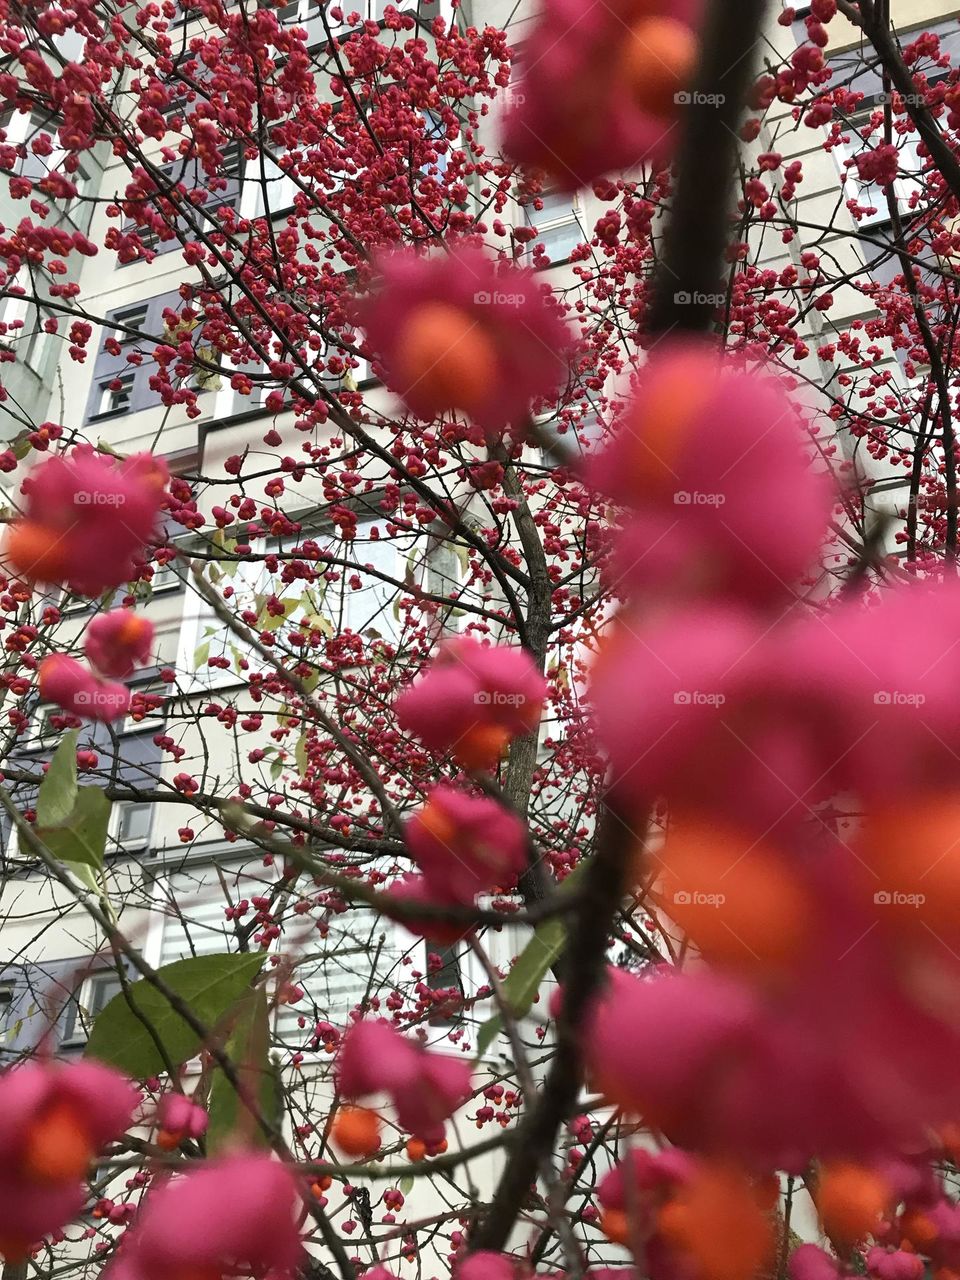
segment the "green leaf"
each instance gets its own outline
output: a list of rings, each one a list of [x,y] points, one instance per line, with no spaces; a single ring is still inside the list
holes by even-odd
[[[77,797],[77,768],[76,755],[78,730],[69,730],[65,734],[51,761],[49,768],[39,788],[37,807],[37,824],[42,827],[57,827],[63,825],[72,813]]]
[[[299,736],[295,750],[295,761],[298,773],[300,777],[304,777],[307,771],[309,760],[308,762],[307,739],[305,731]]]
[[[194,654],[193,666],[196,671],[206,665],[210,652],[210,642],[206,641],[197,647]]]
[[[529,1012],[543,979],[566,947],[567,930],[562,918],[556,915],[540,924],[514,964],[503,984],[503,991],[509,1010],[514,1018],[522,1018]],[[503,1022],[499,1013],[486,1021],[480,1028],[477,1035],[476,1058],[482,1057],[502,1030]],[[589,860],[585,858],[556,890],[557,896],[573,893],[585,873]]]
[[[86,1047],[86,1055],[114,1066],[134,1078],[142,1079],[165,1071],[165,1064],[151,1035],[141,1019],[148,1021],[173,1063],[178,1065],[194,1057],[201,1047],[201,1039],[176,1011],[165,996],[144,978],[130,987],[129,996],[141,1016],[137,1016],[122,991],[109,1002],[96,1019]],[[249,989],[264,963],[263,953],[253,954],[222,954],[187,958],[162,967],[158,973],[164,984],[186,1004],[209,1031],[213,1031]]]
[[[256,630],[271,632],[275,631],[286,622],[289,617],[299,608],[301,602],[297,600],[282,600],[283,613],[278,615],[267,612],[265,608],[260,611],[257,623]]]
[[[100,871],[103,865],[111,805],[104,792],[96,786],[84,786],[77,789],[75,804],[66,821],[55,826],[38,827],[38,834],[52,854],[62,862],[81,865]]]
[[[501,1016],[497,1014],[490,1018],[481,1026],[477,1036],[475,1058],[479,1060],[485,1056],[490,1046],[502,1030],[503,1025]]]
[[[566,945],[567,929],[559,917],[549,919],[538,926],[529,942],[521,953],[503,984],[503,993],[512,1017],[519,1019],[526,1015],[533,1003],[543,979]],[[503,1029],[503,1021],[499,1012],[486,1021],[477,1033],[476,1055],[478,1059],[484,1056],[493,1042]]]
[[[14,454],[18,461],[22,461],[29,453],[33,446],[30,438],[31,432],[25,429],[16,436],[12,442],[12,447]]]
[[[533,1003],[543,979],[566,945],[567,931],[562,920],[556,916],[539,925],[525,948],[516,961],[503,985],[503,991],[512,1014],[518,1018],[525,1016]]]
[[[415,1179],[412,1175],[408,1174],[402,1177],[399,1182],[399,1188],[405,1196],[410,1194],[414,1187],[415,1183]]]
[[[276,1068],[269,1059],[269,1021],[266,994],[262,987],[250,993],[241,1003],[233,1030],[226,1044],[226,1051],[234,1064],[242,1087],[266,1120],[279,1129],[282,1113],[282,1092]],[[240,1099],[232,1084],[217,1067],[213,1072],[209,1103],[208,1152],[213,1156],[242,1140],[266,1146],[268,1140],[253,1115]]]

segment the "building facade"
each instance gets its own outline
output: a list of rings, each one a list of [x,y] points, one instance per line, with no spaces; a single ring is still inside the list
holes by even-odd
[[[455,948],[437,965],[423,941],[375,913],[297,912],[317,887],[285,882],[283,859],[225,826],[222,806],[245,782],[267,818],[274,799],[302,815],[311,800],[290,783],[291,767],[312,749],[308,732],[291,730],[283,696],[267,689],[270,657],[229,630],[193,579],[191,563],[207,564],[206,582],[259,632],[270,600],[281,640],[305,617],[323,635],[351,634],[399,652],[422,597],[447,598],[430,625],[456,631],[466,611],[488,609],[496,594],[468,579],[465,542],[437,523],[390,533],[379,499],[394,479],[374,456],[352,503],[353,537],[343,538],[342,498],[332,498],[322,465],[311,468],[295,489],[298,530],[273,532],[262,512],[278,505],[271,485],[311,448],[341,450],[336,423],[303,429],[282,390],[282,376],[197,349],[187,378],[197,402],[165,404],[150,361],[129,358],[163,340],[181,349],[191,332],[170,322],[201,273],[181,252],[192,230],[174,222],[170,240],[139,227],[141,251],[83,258],[71,277],[94,332],[83,362],[69,358],[66,332],[48,332],[49,310],[27,279],[5,290],[6,363],[0,429],[9,448],[45,421],[121,455],[147,451],[165,459],[173,475],[195,483],[202,522],[168,524],[169,548],[152,558],[152,576],[135,590],[156,631],[155,652],[137,677],[133,713],[117,726],[81,729],[80,745],[98,757],[91,774],[113,799],[104,889],[125,933],[151,965],[262,944],[278,970],[272,1017],[273,1052],[280,1069],[300,1072],[304,1101],[333,1096],[324,1026],[339,1028],[372,991],[387,1001],[394,985],[422,986],[427,1041],[448,1037],[450,993],[467,1002],[489,983],[467,944]],[[853,119],[847,142],[827,152],[822,137],[780,103],[766,113],[745,162],[772,151],[803,162],[804,185],[771,222],[749,227],[750,258],[761,270],[802,272],[811,245],[841,281],[830,312],[801,308],[797,330],[808,351],[797,364],[803,395],[815,411],[829,406],[839,379],[866,377],[863,368],[822,356],[836,334],[877,312],[868,285],[888,282],[894,265],[883,247],[891,226],[885,201],[847,165],[861,146]],[[38,871],[8,825],[5,835],[0,974],[0,1047],[10,1060],[51,1037],[65,1054],[81,1052],[92,1021],[121,985],[117,960],[77,900]],[[202,227],[254,225],[258,236],[282,238],[298,193],[282,158],[253,161],[235,147],[197,216]],[[512,192],[503,215],[523,253],[533,230],[549,261],[543,277],[562,293],[583,288],[575,248],[588,241],[607,206],[590,190],[571,197],[548,190],[538,202]],[[132,229],[117,213],[131,179],[131,159],[102,143],[74,177],[79,195],[54,202],[57,218],[101,244]],[[30,719],[6,721],[5,770],[20,808],[33,808],[38,778],[66,730],[56,708],[11,702],[5,708]],[[328,375],[376,442],[389,447],[393,401],[351,339],[338,343],[320,321],[316,332],[337,365]],[[908,482],[895,467],[871,454],[864,438],[839,434],[838,447],[866,486],[868,508],[894,517],[885,538],[893,551]],[[503,26],[522,45],[533,6],[505,0],[471,0],[455,10],[458,25]],[[899,30],[937,30],[950,55],[960,48],[956,9],[926,0],[893,5]],[[865,70],[857,33],[836,23],[827,55],[873,104],[884,89],[875,70]],[[24,607],[59,609],[41,633],[49,648],[68,648],[96,607],[76,598],[49,598]],[[18,112],[8,122],[8,143],[23,145],[19,172],[38,181],[61,163],[55,151],[38,157],[30,147],[48,121]],[[351,23],[323,14],[316,0],[296,0],[279,11],[285,23],[304,27],[311,50],[322,50]],[[173,158],[162,135],[152,141],[148,158],[169,180],[196,190],[207,183],[195,157]],[[564,445],[588,448],[602,428],[584,397],[570,433],[547,415],[542,426]],[[787,27],[773,13],[760,56],[777,63],[802,39],[803,9]],[[236,533],[244,520],[219,521],[218,512],[241,458],[253,534]],[[332,570],[315,581],[281,573],[308,535]],[[888,372],[894,395],[911,383],[894,343],[879,341],[871,373]],[[895,196],[908,213],[921,158],[908,132]],[[500,1036],[486,1050],[492,1088],[508,1086],[514,1071],[510,1046]],[[487,940],[493,962],[506,967],[529,936],[520,928]],[[432,20],[453,13],[441,0],[395,5],[419,19],[418,35],[429,40]],[[436,118],[423,112],[423,139],[436,138],[435,175],[443,176],[455,140],[439,137]],[[168,23],[182,59],[204,20],[187,12]],[[480,1004],[458,1032],[457,1052],[471,1045],[491,1006]],[[466,525],[483,498],[459,491],[453,478],[450,492]],[[444,1197],[435,1189],[416,1199],[416,1217],[441,1211]],[[321,710],[338,706],[320,671],[310,691]],[[495,1162],[479,1158],[467,1175],[478,1187],[489,1183]],[[540,1043],[535,1007],[525,1028],[535,1071]],[[477,129],[491,141],[507,89]],[[326,192],[349,189],[355,177],[332,173]],[[477,212],[488,198],[480,188],[466,190],[466,204]],[[7,475],[7,501],[14,504],[23,469]],[[382,22],[384,4],[370,0],[361,18]],[[22,216],[20,206],[0,204],[0,223]],[[355,1212],[346,1199],[335,1203],[341,1221]],[[333,103],[339,90],[333,74],[323,91]],[[623,379],[640,357],[627,350]],[[541,792],[561,818],[563,802]],[[470,1141],[465,1119],[456,1140]],[[798,233],[783,243],[786,222]]]

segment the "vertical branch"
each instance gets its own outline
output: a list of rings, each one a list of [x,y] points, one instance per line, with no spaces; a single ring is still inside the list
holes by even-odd
[[[695,296],[718,291],[727,236],[731,184],[738,148],[736,127],[751,79],[753,53],[759,34],[766,0],[711,0],[705,24],[696,90],[680,149],[676,195],[657,280],[649,328],[655,331],[708,328],[713,308],[704,298],[699,304]],[[554,1146],[560,1126],[575,1108],[582,1082],[582,1028],[591,1004],[602,988],[608,939],[623,893],[630,856],[645,833],[636,833],[608,795],[600,807],[594,856],[584,879],[583,896],[563,959],[566,981],[554,1055],[541,1095],[518,1127],[517,1142],[486,1215],[471,1235],[470,1250],[503,1250],[546,1153]],[[678,302],[678,292],[690,294],[689,304]]]
[[[955,431],[953,424],[950,394],[944,360],[930,324],[924,303],[920,296],[913,265],[906,254],[904,230],[897,195],[892,184],[886,188],[886,203],[894,233],[893,248],[913,310],[915,321],[929,361],[937,396],[937,410],[932,417],[940,417],[946,492],[946,530],[945,547],[948,560],[956,559],[958,536],[958,486]],[[883,63],[884,104],[884,143],[893,145],[892,103],[890,90],[892,81],[890,65]],[[888,30],[889,17],[887,0],[882,0],[875,8],[875,23],[878,29]],[[913,504],[913,525],[914,529],[920,477],[912,474],[910,493]],[[923,463],[922,428],[914,455],[914,468],[919,471]],[[911,534],[911,546],[915,556],[915,534]]]
[[[516,1146],[498,1186],[488,1212],[471,1239],[471,1250],[503,1250],[544,1155],[553,1148],[560,1125],[574,1111],[581,1082],[581,1027],[590,1004],[602,986],[604,960],[611,923],[623,892],[625,874],[637,837],[628,823],[611,808],[605,808],[600,817],[596,853],[583,886],[583,897],[566,955],[569,979],[565,987],[562,1010],[557,1022],[557,1041],[541,1097],[518,1127]]]
[[[701,57],[691,102],[684,110],[684,131],[678,152],[675,191],[648,323],[650,332],[665,332],[675,328],[698,332],[708,329],[714,309],[709,295],[723,294],[724,252],[728,239],[732,189],[739,146],[738,130],[743,103],[752,81],[754,61],[766,0],[744,0],[723,4],[715,1],[708,6],[701,47]]]

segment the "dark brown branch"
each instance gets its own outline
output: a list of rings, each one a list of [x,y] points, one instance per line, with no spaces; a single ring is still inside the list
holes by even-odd
[[[738,128],[743,104],[752,80],[755,51],[766,0],[729,1],[709,4],[701,47],[701,60],[690,104],[684,107],[683,134],[678,153],[675,193],[647,328],[657,333],[676,329],[706,331],[717,308],[710,297],[724,294],[724,252],[729,234],[728,222],[739,141]]]
[[[601,813],[597,841],[597,851],[584,882],[583,897],[566,953],[565,968],[569,976],[564,991],[563,1008],[557,1023],[557,1044],[540,1099],[518,1127],[516,1144],[488,1212],[470,1240],[471,1250],[503,1250],[545,1153],[551,1151],[561,1124],[575,1110],[581,1083],[581,1027],[590,1004],[601,989],[609,931],[624,888],[625,872],[638,837],[628,823],[616,812],[606,807]]]

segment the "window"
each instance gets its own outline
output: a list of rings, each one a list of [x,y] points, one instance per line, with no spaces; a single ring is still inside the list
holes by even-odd
[[[344,16],[356,11],[365,20],[382,21],[386,7],[390,4],[400,11],[416,11],[421,3],[429,4],[430,0],[353,0],[341,6]],[[283,23],[306,25],[319,18],[323,0],[290,0],[277,11],[278,20]],[[345,21],[336,22],[330,18],[330,30],[334,32],[346,26]]]
[[[570,455],[582,455],[595,449],[604,436],[605,428],[595,409],[591,410],[569,426],[562,434],[559,429],[560,424],[555,413],[538,416],[536,420],[541,436],[550,441],[556,441],[556,449],[544,448],[543,453],[543,462],[552,466],[558,466],[569,460]]]
[[[54,335],[48,332],[45,327],[46,321],[53,317],[53,313],[39,306],[35,312],[34,326],[26,338],[24,357],[25,362],[32,371],[40,375],[44,373],[46,360]]]
[[[205,885],[199,892],[195,877],[179,875],[170,877],[168,883],[157,881],[157,890],[164,895],[156,905],[164,916],[158,964],[162,966],[185,958],[227,952],[234,934],[233,926],[224,916],[228,903],[220,885]],[[244,881],[236,889],[233,902],[266,892],[268,887],[261,881]]]
[[[89,193],[92,183],[91,175],[83,165],[78,163],[76,170],[70,175],[73,182],[77,189],[77,195],[75,199],[81,199]]]
[[[425,588],[432,593],[449,596],[455,593],[460,585],[462,569],[460,555],[456,546],[449,539],[441,538],[433,545],[427,555],[427,570]]]
[[[835,148],[835,155],[844,183],[846,199],[855,201],[859,206],[874,210],[860,217],[859,225],[865,229],[890,222],[886,191],[875,182],[862,180],[853,161],[856,156],[874,149],[884,141],[884,132],[882,123],[871,129],[872,116],[882,107],[883,96],[870,98],[845,125],[843,132],[847,140]],[[909,213],[911,196],[924,190],[922,175],[925,160],[919,155],[920,137],[905,116],[895,115],[892,139],[899,153],[899,172],[891,188],[902,214]],[[907,132],[898,132],[895,126],[898,121],[907,123]],[[934,84],[941,76],[934,74],[928,78]]]
[[[101,343],[94,367],[94,375],[86,416],[88,421],[138,411],[161,403],[161,393],[150,386],[150,381],[157,371],[157,364],[152,358],[153,347],[161,341],[168,326],[163,312],[170,309],[180,315],[187,304],[177,291],[162,295],[108,312],[104,318]],[[107,350],[105,345],[109,337],[121,345],[118,352]],[[142,353],[142,363],[132,365],[127,358],[134,353]],[[135,329],[145,335],[142,339],[127,333],[125,329]],[[197,331],[200,326],[194,321],[189,324]]]
[[[95,412],[90,416],[96,418],[125,413],[130,410],[135,379],[135,373],[131,372],[105,381],[98,384],[96,406]]]
[[[320,0],[290,0],[277,11],[278,20],[282,23],[296,23],[303,24],[320,16]],[[360,8],[360,4],[353,6]],[[331,27],[337,25],[331,23]]]
[[[336,390],[354,391],[370,383],[375,381],[370,361],[366,358],[332,344],[324,353],[326,359],[337,358],[343,362],[343,370],[338,373],[328,373],[324,377],[325,384]],[[355,333],[348,339],[342,338],[352,349],[361,346],[362,337]]]
[[[370,992],[384,996],[410,972],[401,962],[408,954],[416,967],[426,973],[426,951],[424,944],[394,922],[370,910],[358,907],[343,915],[329,914],[327,933],[321,939],[312,927],[299,936],[285,935],[282,950],[284,962],[277,968],[289,984],[301,988],[304,995],[293,1003],[276,1007],[275,1032],[290,1049],[308,1047],[316,1021],[323,1017],[343,1026],[348,1012]],[[163,921],[158,950],[153,961],[159,967],[185,958],[237,951],[236,923],[226,918],[227,907],[258,896],[268,897],[277,883],[263,870],[223,868],[224,882],[209,876],[205,870],[178,871],[154,881],[155,906]],[[248,928],[256,914],[252,906],[239,923]]]
[[[115,969],[91,973],[82,983],[79,992],[72,994],[66,1006],[64,1030],[61,1047],[76,1047],[85,1044],[97,1016],[111,999],[122,990],[122,983]]]
[[[0,1039],[6,1040],[10,1031],[15,995],[15,985],[11,982],[0,982]]]
[[[422,590],[434,597],[443,597],[451,602],[446,604],[439,600],[431,600],[426,607],[432,612],[436,627],[443,632],[456,632],[462,611],[456,604],[461,592],[463,571],[466,565],[466,552],[448,537],[438,534],[427,543],[420,543],[409,557],[407,578],[412,577]]]
[[[425,123],[425,135],[428,140],[437,144],[437,157],[435,161],[425,166],[422,173],[427,176],[440,178],[445,174],[449,163],[449,154],[446,128],[439,115],[428,109],[422,109],[420,113]]]
[[[151,582],[152,594],[156,594],[179,589],[183,584],[182,580],[177,571],[175,560],[161,565],[155,565]]]
[[[327,529],[303,534],[300,542],[288,540],[282,544],[261,539],[250,546],[253,559],[220,564],[226,579],[217,585],[218,592],[228,583],[234,591],[229,608],[235,616],[248,610],[261,620],[256,630],[272,632],[277,638],[278,653],[284,653],[283,633],[289,619],[310,618],[315,628],[341,632],[349,630],[369,638],[396,639],[399,629],[395,607],[398,587],[377,574],[384,574],[398,582],[402,577],[396,540],[373,536],[374,530],[385,531],[385,520],[359,519],[355,538],[346,541]],[[247,669],[264,670],[265,660],[220,622],[211,606],[188,582],[178,668],[195,672],[198,685],[207,687],[236,682]],[[290,582],[283,579],[285,563],[298,560],[297,547],[309,540],[339,563],[330,566],[337,579],[328,582],[321,563],[304,556],[316,573],[313,581],[290,575]],[[267,597],[273,593],[284,602],[284,616],[269,616],[264,609]],[[275,573],[264,563],[264,557],[283,552]]]
[[[543,205],[541,209],[536,208],[532,199],[523,203],[524,220],[527,226],[536,228],[539,233],[536,239],[526,246],[527,252],[531,258],[537,245],[541,245],[551,263],[556,264],[567,260],[575,247],[584,240],[579,221],[581,209],[579,197],[561,193],[545,192],[536,199]]]
[[[45,177],[59,168],[66,154],[58,139],[57,134],[61,121],[56,114],[44,111],[34,111],[30,116],[26,127],[25,146],[26,153],[20,165],[21,174],[35,183],[40,182]],[[48,154],[38,154],[33,144],[40,141],[41,135],[50,138],[50,150]]]
[[[291,1048],[302,1048],[319,1019],[343,1023],[349,1011],[362,1002],[368,993],[386,995],[400,978],[402,956],[411,952],[419,958],[418,967],[423,967],[423,942],[414,939],[396,923],[369,910],[356,909],[347,914],[334,917],[324,940],[315,950],[313,943],[299,958],[289,980],[303,991],[303,997],[294,1003],[280,1006],[276,1018],[276,1035]]]
[[[124,801],[115,804],[111,812],[111,834],[122,852],[140,852],[146,850],[149,845],[152,816],[152,805],[148,802]]]
[[[121,733],[130,733],[149,729],[153,732],[158,732],[163,725],[166,715],[165,702],[156,707],[150,706],[145,708],[136,706],[137,699],[136,695],[147,695],[165,698],[166,690],[164,685],[137,686],[131,690],[135,700],[135,704],[122,722]]]
[[[45,704],[37,707],[34,713],[31,728],[30,735],[27,745],[34,746],[46,745],[55,740],[61,735],[62,729],[53,723],[54,718],[63,718],[66,713],[56,705]]]
[[[239,142],[224,148],[222,163],[217,172],[218,179],[226,179],[225,185],[212,190],[210,177],[196,156],[186,156],[168,164],[156,166],[156,181],[162,195],[172,186],[181,185],[186,193],[172,197],[178,207],[189,205],[191,222],[203,233],[216,229],[215,211],[226,206],[235,208],[239,202],[243,170],[243,153]],[[139,225],[134,217],[127,219],[122,226],[123,234],[137,233],[145,248],[164,254],[181,246],[182,241],[195,239],[195,231],[185,217],[173,217],[168,223],[175,234],[163,240],[156,229]]]
[[[75,615],[83,613],[92,608],[92,602],[85,597],[79,596],[66,592],[58,606],[62,615]]]
[[[148,303],[144,303],[120,309],[113,313],[113,321],[116,327],[113,335],[122,347],[133,345],[140,340],[139,335],[143,332],[146,325],[149,307]]]

